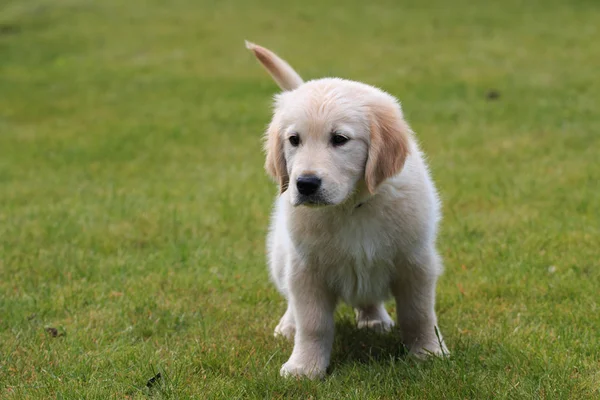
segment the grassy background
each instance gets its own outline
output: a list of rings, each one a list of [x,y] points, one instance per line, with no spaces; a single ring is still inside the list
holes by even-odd
[[[600,85],[600,4],[593,0],[427,1],[314,1],[2,0],[0,12],[0,398],[261,398],[596,398],[600,391],[600,248]],[[277,88],[243,47],[246,38],[278,51],[306,78],[334,75],[376,84],[399,97],[428,157],[444,203],[444,220],[439,243],[447,267],[438,289],[438,317],[453,358],[417,364],[403,358],[397,337],[357,332],[349,308],[340,307],[331,373],[324,382],[281,380],[277,372],[291,351],[291,344],[271,336],[285,305],[267,278],[263,241],[275,188],[263,172],[260,136],[270,117],[270,98]],[[159,371],[162,377],[149,389],[145,383]]]

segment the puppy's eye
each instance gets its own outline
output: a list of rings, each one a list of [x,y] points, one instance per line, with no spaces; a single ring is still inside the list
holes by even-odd
[[[347,137],[343,135],[338,133],[334,133],[331,140],[333,146],[341,146],[348,142],[350,139]]]
[[[297,147],[300,143],[300,138],[298,134],[294,134],[290,136],[289,136],[288,140],[293,147]]]

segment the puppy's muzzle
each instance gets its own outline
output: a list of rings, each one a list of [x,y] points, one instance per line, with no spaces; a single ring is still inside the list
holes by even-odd
[[[320,178],[314,175],[302,175],[297,178],[296,185],[299,193],[304,196],[310,196],[314,194],[318,191],[321,186],[322,182]]]

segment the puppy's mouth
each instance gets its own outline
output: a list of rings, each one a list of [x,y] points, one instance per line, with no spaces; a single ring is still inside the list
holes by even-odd
[[[326,206],[333,205],[333,203],[322,197],[318,195],[310,195],[310,196],[299,194],[296,198],[293,203],[294,206],[300,206],[315,207],[322,207]]]

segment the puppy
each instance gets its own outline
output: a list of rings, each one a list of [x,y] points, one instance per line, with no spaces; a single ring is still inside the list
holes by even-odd
[[[281,375],[314,378],[324,377],[329,363],[334,333],[334,310],[339,299],[355,308],[358,327],[388,332],[395,324],[384,307],[384,301],[393,295],[396,301],[397,319],[403,341],[412,355],[422,358],[428,355],[445,355],[448,351],[438,330],[434,308],[436,281],[442,270],[442,263],[435,247],[436,232],[440,214],[439,199],[422,154],[395,98],[381,90],[365,84],[336,78],[320,79],[306,82],[283,60],[267,49],[248,42],[247,46],[284,91],[275,97],[274,115],[266,133],[266,170],[279,184],[280,194],[276,200],[267,241],[268,257],[272,279],[287,301],[287,308],[274,333],[295,341],[292,355],[281,369]]]

